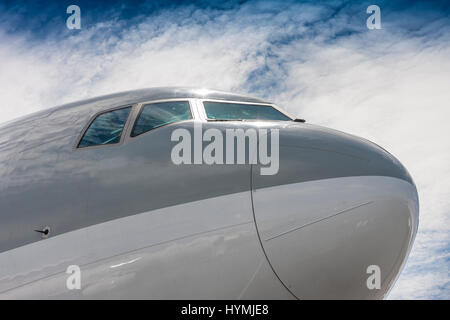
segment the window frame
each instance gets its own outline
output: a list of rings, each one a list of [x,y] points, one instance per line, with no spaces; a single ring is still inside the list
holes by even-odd
[[[189,98],[171,98],[167,99],[151,100],[143,102],[126,104],[99,111],[92,115],[89,119],[87,123],[82,129],[75,142],[72,149],[75,151],[106,147],[118,147],[128,142],[141,137],[157,129],[176,124],[192,121],[207,122],[212,119],[207,119],[205,108],[203,102],[216,102],[234,104],[244,104],[253,105],[270,106],[277,110],[291,119],[294,120],[295,118],[275,104],[269,103],[251,102],[235,100],[228,100],[205,98],[207,99],[195,98]],[[172,101],[180,101],[189,103],[191,115],[191,119],[174,122],[157,127],[134,137],[130,136],[140,115],[145,105],[164,102],[170,102]],[[79,147],[79,145],[86,132],[93,122],[99,115],[113,111],[126,108],[131,107],[130,111],[121,133],[120,142],[112,144],[96,145],[84,147]],[[247,120],[250,121],[271,121],[269,120]],[[284,121],[282,120],[272,120],[275,121]]]
[[[220,103],[237,104],[250,105],[265,106],[269,106],[273,108],[292,120],[296,119],[295,118],[284,110],[283,110],[278,106],[275,104],[270,103],[248,102],[244,102],[237,100],[236,101],[230,100],[205,99],[199,99],[199,100],[201,104],[201,116],[203,120],[207,122],[209,121],[211,122],[215,120],[215,119],[208,118],[207,114],[205,109],[204,102],[215,102]],[[244,120],[247,121],[255,122],[262,121],[260,122],[275,121],[285,121],[283,120],[267,120],[258,119],[254,120]],[[240,120],[229,120],[230,122],[235,121],[242,121]]]
[[[137,104],[135,116],[133,120],[133,124],[130,127],[129,132],[127,132],[127,139],[131,140],[135,139],[161,128],[172,125],[196,120],[198,115],[195,105],[192,98],[172,98],[174,99],[169,99],[153,100],[145,102],[139,103]],[[162,125],[147,131],[135,136],[131,135],[143,110],[145,106],[158,103],[163,103],[166,102],[186,102],[189,104],[189,108],[191,116],[191,118],[189,119],[178,121],[173,122]]]
[[[126,134],[128,131],[130,121],[133,117],[133,111],[135,110],[136,104],[127,104],[123,105],[107,109],[108,110],[102,110],[94,114],[83,128],[80,134],[76,140],[73,149],[76,150],[81,150],[97,148],[118,146],[122,144],[125,140]],[[101,115],[107,113],[126,108],[130,108],[128,115],[123,127],[120,138],[119,142],[115,143],[94,145],[90,146],[82,147],[79,146],[81,142],[87,131],[95,120]]]

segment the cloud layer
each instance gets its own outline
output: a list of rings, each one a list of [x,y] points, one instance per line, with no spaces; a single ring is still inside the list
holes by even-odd
[[[312,3],[253,1],[238,5],[234,4],[220,8],[204,5],[183,5],[169,9],[162,8],[126,20],[113,13],[121,8],[110,9],[110,19],[96,21],[92,13],[85,13],[90,18],[81,31],[69,31],[60,23],[61,32],[53,28],[45,36],[23,31],[0,33],[0,91],[2,98],[0,122],[54,105],[113,92],[145,87],[175,85],[207,87],[253,94],[273,100],[289,111],[313,123],[327,126],[365,137],[381,145],[398,157],[409,170],[417,185],[421,204],[420,226],[415,245],[405,269],[391,293],[389,298],[450,298],[449,270],[450,244],[450,127],[447,122],[450,117],[450,25],[447,11],[413,2],[409,5],[381,4],[382,30],[367,30],[366,25],[368,3],[357,4],[340,2]],[[18,18],[5,8],[0,16],[5,30],[10,30]]]

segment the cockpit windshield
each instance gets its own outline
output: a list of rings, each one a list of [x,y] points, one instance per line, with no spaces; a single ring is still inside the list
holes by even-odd
[[[292,119],[270,105],[244,104],[237,103],[219,102],[204,101],[203,104],[208,121],[243,121],[247,120],[270,121],[292,121]]]

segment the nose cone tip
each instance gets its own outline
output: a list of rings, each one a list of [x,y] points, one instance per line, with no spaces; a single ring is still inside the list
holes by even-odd
[[[419,219],[419,198],[418,194],[417,187],[411,175],[406,168],[399,159],[398,159],[385,149],[374,143],[370,142],[373,145],[380,150],[381,156],[381,161],[373,161],[380,167],[380,171],[386,173],[386,175],[394,178],[398,178],[406,182],[408,186],[408,193],[400,192],[404,198],[404,200],[408,202],[408,205],[411,218],[412,242],[414,238],[417,231]],[[384,174],[380,174],[381,176]]]
[[[402,270],[405,264],[410,252],[417,233],[419,222],[419,199],[417,187],[412,177],[406,168],[398,159],[385,149],[376,144],[362,138],[371,145],[368,149],[377,150],[372,153],[371,165],[374,166],[379,173],[380,178],[385,179],[384,185],[377,186],[377,189],[382,190],[382,196],[378,198],[379,206],[377,210],[377,214],[384,215],[384,221],[381,221],[378,227],[380,236],[385,237],[390,240],[386,244],[385,251],[379,254],[377,259],[381,260],[385,259],[384,270],[390,270],[384,281],[385,285],[384,294],[378,296],[384,298],[391,290]],[[388,233],[384,233],[382,230],[388,227],[392,230]]]

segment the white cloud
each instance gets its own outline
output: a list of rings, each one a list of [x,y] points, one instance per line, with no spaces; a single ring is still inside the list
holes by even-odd
[[[391,293],[391,298],[449,297],[448,277],[450,209],[450,126],[447,122],[450,117],[450,89],[450,33],[448,24],[438,20],[410,33],[402,32],[391,20],[383,24],[383,30],[363,30],[343,11],[332,17],[332,8],[309,5],[291,4],[281,8],[269,3],[251,3],[232,10],[218,11],[185,7],[175,12],[167,11],[126,28],[119,22],[100,23],[66,38],[29,43],[26,36],[0,34],[0,90],[2,98],[1,121],[54,105],[112,92],[153,86],[184,85],[215,88],[264,95],[312,123],[324,125],[368,138],[388,149],[405,164],[418,186],[421,208],[419,232],[408,265]],[[337,38],[332,36],[351,26],[349,35]]]

